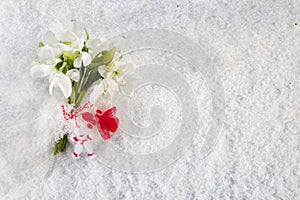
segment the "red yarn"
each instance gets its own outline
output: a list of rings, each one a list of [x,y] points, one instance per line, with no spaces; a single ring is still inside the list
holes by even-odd
[[[76,119],[79,115],[79,114],[83,109],[87,108],[91,108],[93,105],[92,103],[88,102],[86,103],[82,106],[76,109],[77,110],[73,113],[67,113],[65,110],[64,105],[60,106],[62,107],[63,115],[64,119],[67,120],[75,118],[73,119],[75,119],[76,127],[80,128],[79,127],[79,126]]]
[[[69,120],[74,118],[77,127],[79,128],[79,126],[77,123],[76,118],[80,115],[82,115],[82,117],[86,122],[90,122],[87,125],[88,128],[91,129],[96,125],[99,132],[103,139],[105,140],[110,138],[110,132],[114,133],[115,132],[117,131],[119,123],[119,119],[115,116],[116,112],[116,107],[113,107],[103,112],[100,110],[96,110],[96,114],[93,114],[89,112],[84,112],[86,113],[79,114],[83,109],[92,107],[94,105],[89,102],[87,102],[82,106],[77,109],[74,113],[67,113],[65,110],[64,105],[61,106],[62,108],[63,115],[65,120]]]

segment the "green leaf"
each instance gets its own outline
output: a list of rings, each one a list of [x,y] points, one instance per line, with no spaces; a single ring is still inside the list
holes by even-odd
[[[76,88],[75,90],[76,86],[76,85],[75,81],[73,87],[72,85],[72,90],[71,97],[69,97],[69,104],[71,104],[75,103],[76,93]]]
[[[67,135],[64,135],[64,137],[62,141],[61,150],[62,152],[65,151],[65,148],[67,140]]]
[[[63,63],[64,62],[60,62],[58,63],[54,66],[56,70],[58,70],[62,67]]]
[[[71,61],[74,61],[76,57],[76,56],[73,52],[67,51],[69,52],[64,52],[63,55],[64,57]]]
[[[89,34],[86,28],[83,30],[85,30],[86,38],[86,40],[89,40]]]
[[[42,47],[46,45],[42,42],[40,42],[39,45],[39,47]]]
[[[80,51],[76,51],[73,53],[77,56],[76,57],[80,56]]]
[[[64,134],[65,135],[61,138],[59,140],[55,145],[54,150],[54,155],[56,155],[61,152],[65,151],[65,149],[67,141],[67,134],[68,133]]]
[[[75,107],[79,107],[80,103],[83,98],[85,94],[85,91],[84,91],[80,92],[80,93],[75,102]]]
[[[58,151],[58,147],[57,142],[54,149],[54,154],[55,156],[58,152],[56,151]]]
[[[66,45],[71,45],[72,43],[73,42],[65,41],[60,42]]]
[[[66,61],[68,68],[69,69],[71,69],[73,66],[73,61],[69,60]]]
[[[66,74],[68,70],[68,66],[67,65],[62,68],[62,73],[65,74]]]
[[[106,64],[108,64],[113,60],[116,48],[115,47],[113,48],[112,49],[107,51],[103,51],[101,54],[103,55],[99,57],[97,57],[92,61],[92,66],[108,65]]]

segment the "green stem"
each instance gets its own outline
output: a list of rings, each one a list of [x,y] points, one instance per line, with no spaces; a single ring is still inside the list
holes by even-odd
[[[86,92],[85,91],[81,91],[83,92],[80,92],[76,100],[75,101],[75,106],[76,108],[79,107],[80,104]]]
[[[58,155],[57,154],[64,151],[66,146],[67,140],[67,134],[69,133],[66,133],[56,144],[54,150],[54,155]]]
[[[80,72],[82,75],[77,83],[73,82],[72,90],[72,94],[71,95],[68,99],[68,103],[74,105],[75,109],[79,107],[81,102],[85,95],[89,87],[96,81],[102,78],[98,72],[97,68],[95,66],[94,68],[82,67]],[[67,137],[69,133],[65,133],[63,137],[59,139],[59,140],[56,144],[54,150],[54,155],[55,155],[65,150],[66,145],[68,141]]]

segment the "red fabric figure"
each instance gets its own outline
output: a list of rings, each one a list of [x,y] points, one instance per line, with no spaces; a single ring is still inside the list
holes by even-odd
[[[112,107],[104,112],[104,113],[100,110],[96,110],[96,114],[95,115],[91,114],[93,113],[87,112],[81,114],[83,119],[87,122],[89,122],[87,125],[87,127],[91,129],[96,125],[99,132],[103,139],[106,140],[110,138],[110,133],[108,132],[112,132],[113,133],[117,131],[119,123],[119,119],[115,116],[116,112],[116,107]]]

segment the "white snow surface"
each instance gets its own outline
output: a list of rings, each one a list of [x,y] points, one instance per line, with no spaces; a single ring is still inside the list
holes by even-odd
[[[0,129],[1,137],[0,148],[0,199],[270,199],[300,199],[300,81],[300,2],[295,0],[262,1],[216,0],[149,1],[145,0],[134,1],[122,0],[103,1],[99,0],[82,1],[68,0],[64,1],[38,0],[2,0],[0,4],[0,64],[1,68],[0,79]],[[50,26],[62,18],[76,19],[88,29],[91,36],[109,38],[131,30],[154,28],[176,32],[190,39],[201,47],[214,62],[224,89],[225,101],[223,128],[211,153],[204,158],[200,154],[202,141],[205,135],[196,134],[191,145],[182,157],[162,169],[144,173],[133,173],[116,170],[97,161],[84,158],[74,161],[70,156],[73,147],[68,146],[68,152],[57,156],[53,156],[53,142],[57,128],[57,115],[61,112],[60,107],[62,100],[57,91],[52,97],[48,92],[48,81],[36,80],[29,76],[30,63],[36,59],[39,43]],[[150,62],[158,58],[158,62],[168,62],[186,78],[196,94],[198,104],[201,109],[202,130],[206,130],[208,126],[211,100],[200,75],[192,74],[186,67],[176,65],[176,59],[168,59],[168,53],[146,51],[134,54],[130,57],[137,66]],[[129,152],[146,153],[158,150],[172,141],[174,126],[168,122],[165,126],[165,135],[160,135],[158,139],[147,142],[143,140],[139,142],[126,138],[117,142],[120,148]],[[169,106],[168,112],[175,118],[179,115],[178,100],[166,89],[146,88],[133,96],[132,106],[136,107],[133,100],[144,98],[156,105],[163,102]],[[137,109],[140,124],[146,126],[150,120]],[[161,101],[151,98],[151,91],[162,95]]]

